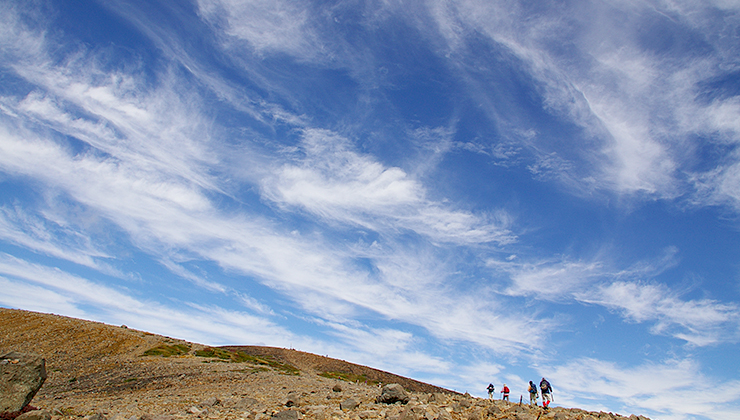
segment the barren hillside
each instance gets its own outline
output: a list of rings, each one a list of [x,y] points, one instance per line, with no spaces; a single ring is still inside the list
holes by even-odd
[[[588,420],[600,418],[614,420],[621,417],[608,413],[589,413],[581,410],[556,408],[546,411],[500,401],[489,401],[461,395],[427,384],[378,370],[308,353],[272,347],[246,346],[215,348],[126,328],[48,314],[0,308],[0,355],[12,350],[38,354],[46,359],[48,379],[31,404],[53,412],[55,420],[65,420],[99,414],[119,420],[139,420],[149,415],[170,416],[159,420],[231,419],[260,420],[287,411],[306,419],[367,419],[378,418],[394,420],[518,419],[525,420],[565,419]],[[379,383],[399,383],[412,393],[412,401],[406,405],[375,404],[375,399],[380,393]],[[357,403],[356,407],[346,408],[349,400]]]

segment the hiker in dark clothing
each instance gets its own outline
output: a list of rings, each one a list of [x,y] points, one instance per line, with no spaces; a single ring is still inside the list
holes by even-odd
[[[490,382],[487,388],[488,393],[489,397],[489,399],[493,399],[493,393],[495,389],[495,388]]]
[[[530,405],[537,405],[538,392],[537,387],[533,382],[534,381],[529,381],[529,386],[528,390],[530,394]]]
[[[552,388],[549,382],[543,377],[540,383],[540,388],[543,400],[543,407],[547,408],[552,400]]]

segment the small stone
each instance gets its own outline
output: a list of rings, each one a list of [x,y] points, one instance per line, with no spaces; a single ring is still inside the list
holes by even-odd
[[[351,398],[348,399],[340,403],[340,408],[343,410],[352,410],[358,407],[359,403],[355,400]]]
[[[296,392],[290,392],[287,397],[285,404],[285,406],[290,407],[296,407],[300,405],[300,394]]]
[[[301,417],[300,416],[298,411],[290,410],[285,410],[274,414],[271,419],[278,420],[297,420]]]

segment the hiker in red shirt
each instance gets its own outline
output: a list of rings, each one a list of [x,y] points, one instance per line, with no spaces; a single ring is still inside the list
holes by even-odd
[[[503,400],[509,401],[509,396],[510,390],[505,383],[503,386],[503,390],[501,391],[503,395]]]

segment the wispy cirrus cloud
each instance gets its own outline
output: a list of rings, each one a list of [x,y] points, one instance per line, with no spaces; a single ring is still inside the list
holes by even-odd
[[[678,420],[694,418],[731,419],[735,417],[734,408],[740,399],[739,380],[721,382],[703,373],[701,365],[692,359],[674,359],[661,362],[649,362],[631,367],[592,358],[583,358],[558,366],[544,374],[554,387],[559,403],[574,404],[593,410],[600,410],[604,408],[592,401],[606,397],[611,400],[617,401],[625,407],[633,407],[647,410],[646,416]],[[696,390],[712,389],[713,398],[709,399]]]
[[[683,300],[679,294],[660,284],[629,282],[616,282],[599,286],[593,293],[585,293],[578,299],[584,302],[598,304],[621,313],[626,319],[636,322],[655,322],[650,331],[655,334],[670,335],[683,340],[694,346],[714,345],[723,342],[737,342],[740,338],[740,308],[736,304],[724,303],[711,299],[701,299]]]
[[[301,155],[293,162],[285,164],[276,174],[263,180],[262,187],[264,196],[279,205],[299,207],[327,220],[353,224],[381,232],[409,230],[428,237],[434,241],[473,244],[491,242],[502,244],[514,241],[516,236],[509,230],[509,217],[503,212],[490,215],[476,215],[469,212],[448,209],[446,205],[428,199],[422,184],[397,167],[387,167],[368,156],[364,156],[354,151],[347,139],[325,130],[306,130],[301,146]]]
[[[718,19],[712,9],[737,10],[737,6],[724,2],[709,4],[688,1],[659,5],[649,2],[579,2],[556,8],[548,5],[533,7],[511,3],[470,0],[461,2],[428,1],[429,14],[437,25],[434,29],[419,28],[432,39],[444,39],[440,54],[455,53],[462,57],[457,68],[479,96],[479,82],[474,72],[466,71],[465,60],[473,52],[467,44],[472,34],[484,34],[492,43],[504,47],[520,61],[518,65],[537,82],[545,105],[565,122],[581,128],[583,140],[570,151],[560,147],[556,156],[544,139],[535,138],[524,143],[535,161],[531,168],[547,168],[546,172],[538,171],[586,195],[601,190],[629,196],[638,195],[671,199],[684,195],[697,204],[714,205],[714,200],[702,201],[702,195],[691,196],[697,186],[682,175],[691,172],[698,156],[686,152],[695,146],[697,137],[723,143],[737,143],[740,135],[736,121],[740,111],[733,95],[703,101],[697,94],[705,82],[731,75],[734,67],[720,64],[738,51],[729,27],[738,20],[735,13]],[[732,197],[722,193],[725,176],[705,178],[717,192],[717,196]],[[489,101],[489,116],[499,122],[503,111],[495,109],[495,101]]]
[[[85,236],[62,216],[47,214],[43,217],[37,217],[28,213],[18,206],[12,207],[0,207],[0,238],[17,245],[44,254],[103,271],[110,269],[102,260],[112,256],[104,250],[100,249],[93,244],[90,238]]]
[[[505,352],[529,350],[542,344],[543,332],[523,340],[518,329],[543,322],[528,316],[492,314],[502,302],[492,304],[492,297],[458,299],[460,295],[445,286],[459,262],[450,257],[450,269],[440,270],[439,257],[447,252],[434,243],[471,244],[503,244],[514,240],[505,213],[484,216],[450,208],[449,204],[428,199],[423,185],[398,168],[383,165],[372,157],[355,152],[346,139],[328,130],[301,127],[303,138],[302,148],[295,156],[247,157],[251,165],[245,169],[232,150],[221,150],[209,140],[218,127],[206,120],[198,92],[184,92],[177,88],[181,75],[165,69],[157,85],[135,73],[115,72],[107,75],[95,66],[95,56],[79,53],[67,60],[53,61],[42,51],[14,72],[33,86],[29,94],[3,97],[4,108],[0,128],[0,168],[11,177],[31,179],[54,196],[61,212],[68,205],[112,225],[137,248],[177,275],[210,292],[230,295],[235,290],[186,270],[187,261],[211,261],[231,273],[249,277],[296,302],[302,311],[336,322],[345,322],[361,314],[371,313],[374,318],[423,327],[429,334],[448,340],[469,341]],[[277,204],[299,207],[324,217],[318,234],[304,232],[262,212],[235,214],[215,206],[214,197],[229,198],[213,173],[244,173],[263,188],[264,197]],[[323,235],[333,235],[336,223],[357,225],[385,236],[377,243],[353,242],[350,247],[330,243]],[[428,253],[414,253],[399,245],[409,232],[419,235],[419,249],[426,248]],[[79,233],[96,249],[94,230],[79,224]],[[484,333],[473,327],[481,313],[490,314]],[[256,301],[242,298],[242,305],[267,313]],[[265,170],[273,163],[283,164],[276,170]],[[424,293],[410,285],[425,285]],[[68,260],[75,256],[51,254]]]
[[[233,340],[237,342],[260,342],[264,340],[284,344],[292,339],[298,341],[292,334],[267,318],[255,316],[246,312],[230,311],[218,308],[196,307],[189,309],[187,305],[167,306],[153,300],[142,300],[132,295],[124,288],[118,289],[53,268],[30,262],[5,254],[0,254],[0,280],[5,286],[3,295],[0,299],[2,304],[12,307],[23,304],[28,309],[56,313],[63,311],[67,315],[107,322],[116,325],[124,324],[171,336],[188,337],[192,340],[198,340],[202,343],[219,344]],[[35,303],[24,302],[31,295]]]
[[[199,12],[205,19],[222,31],[227,37],[224,41],[227,47],[231,44],[245,42],[257,53],[283,53],[306,59],[318,59],[322,49],[322,40],[315,32],[310,19],[314,17],[307,4],[298,2],[261,0],[238,1],[230,0],[198,0]]]
[[[536,263],[521,263],[509,261],[490,261],[489,266],[495,270],[506,272],[512,284],[502,292],[512,296],[529,296],[541,301],[574,302],[599,305],[619,313],[628,321],[639,323],[652,323],[651,334],[672,336],[685,341],[692,346],[705,346],[728,342],[736,342],[740,337],[740,309],[735,303],[725,303],[712,299],[684,299],[682,295],[665,284],[657,282],[655,278],[676,264],[678,250],[672,247],[665,250],[665,254],[653,260],[646,260],[624,269],[615,269],[611,264],[597,257],[590,261],[544,261]]]

